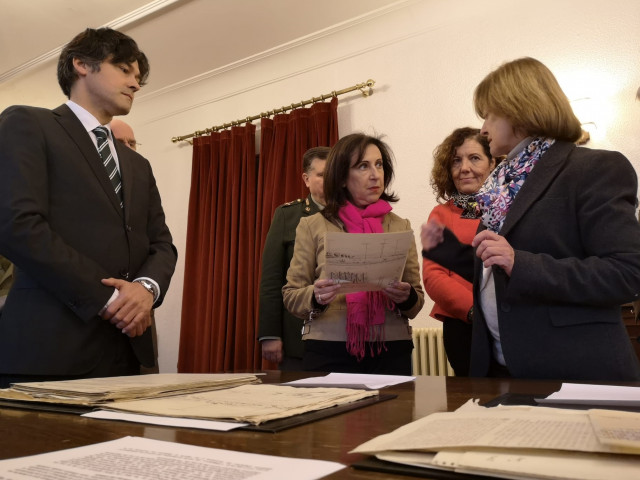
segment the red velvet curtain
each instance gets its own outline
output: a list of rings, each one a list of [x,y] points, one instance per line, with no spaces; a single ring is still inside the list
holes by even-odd
[[[248,125],[194,139],[192,175],[188,218],[180,346],[178,368],[179,372],[212,372],[252,368],[254,359],[247,356],[247,352],[253,352],[254,336],[253,325],[236,319],[251,318],[253,309],[246,299],[247,293],[252,291],[255,268],[251,256],[256,247],[255,229],[257,181],[257,169],[255,153],[255,125]]]
[[[280,204],[306,195],[302,176],[302,154],[312,146],[333,145],[338,139],[337,114],[337,97],[329,103],[318,103],[307,109],[297,109],[288,114],[277,115],[272,119],[262,119],[260,160],[256,163],[255,148],[255,126],[250,124],[194,139],[192,174],[188,218],[182,315],[178,371],[200,373],[258,369],[263,366],[256,336],[258,315],[258,292],[262,249],[274,210]]]

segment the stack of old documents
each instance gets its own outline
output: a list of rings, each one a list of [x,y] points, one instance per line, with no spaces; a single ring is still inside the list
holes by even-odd
[[[375,438],[356,448],[352,453],[372,454],[381,460],[425,468],[477,475],[488,475],[512,479],[534,478],[596,480],[637,480],[640,476],[640,413],[606,410],[575,410],[540,407],[504,407],[486,408],[470,403],[455,412],[436,413],[406,425],[393,432]]]
[[[240,421],[257,425],[270,420],[290,417],[300,414],[346,404],[378,395],[378,390],[361,390],[342,388],[301,388],[279,385],[262,384],[258,385],[245,385],[229,389],[137,401],[115,402],[101,407],[105,409],[133,413],[186,418],[228,420]]]
[[[15,383],[8,389],[0,389],[0,399],[92,406],[99,405],[109,402],[162,397],[222,389],[226,389],[247,384],[260,382],[254,374],[152,374],[148,375],[98,378],[75,380],[43,382]]]
[[[198,419],[239,421],[256,425],[271,420],[291,417],[300,414],[346,404],[377,395],[379,391],[341,388],[298,388],[289,386],[261,384],[257,377],[251,374],[157,374],[148,375],[47,382],[16,383],[9,389],[0,390],[0,399],[22,402],[39,402],[92,407],[108,410],[148,415]]]

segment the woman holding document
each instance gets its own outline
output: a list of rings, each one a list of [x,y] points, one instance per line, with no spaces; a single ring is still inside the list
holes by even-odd
[[[476,113],[485,120],[481,131],[488,139],[492,156],[508,155],[487,179],[476,196],[481,226],[470,247],[459,243],[452,232],[433,219],[424,225],[421,236],[424,256],[473,280],[474,305],[470,376],[512,376],[522,378],[603,381],[627,381],[640,379],[640,368],[621,318],[620,305],[637,298],[640,291],[640,226],[635,217],[637,177],[631,164],[621,153],[577,147],[574,143],[581,135],[580,123],[551,71],[536,59],[523,58],[505,64],[488,75],[476,88],[474,98]]]
[[[305,370],[330,372],[410,375],[413,344],[408,319],[416,316],[424,304],[424,294],[421,286],[417,253],[414,245],[409,249],[402,278],[378,291],[341,293],[341,283],[325,277],[325,236],[328,232],[367,233],[399,232],[411,230],[410,222],[395,215],[390,204],[399,200],[388,188],[394,176],[391,152],[385,143],[376,138],[362,134],[352,134],[341,138],[330,151],[324,174],[325,209],[318,214],[301,219],[296,231],[296,243],[283,294],[285,307],[293,314],[306,320],[302,332],[304,343],[303,365]]]

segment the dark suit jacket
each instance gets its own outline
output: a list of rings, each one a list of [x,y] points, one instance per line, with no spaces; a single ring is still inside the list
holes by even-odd
[[[104,352],[122,339],[123,334],[97,315],[113,294],[113,288],[101,285],[100,279],[111,277],[132,280],[143,275],[154,279],[165,294],[174,270],[177,254],[167,227],[159,195],[149,162],[137,153],[116,143],[123,185],[124,209],[120,207],[96,148],[80,121],[65,104],[54,110],[20,106],[9,107],[0,117],[0,178],[5,179],[0,200],[0,252],[16,264],[16,277],[0,322],[0,372],[7,374],[40,375],[80,375],[91,370],[100,360]],[[148,366],[153,365],[152,333],[148,330],[143,336],[130,340],[139,361]]]
[[[303,321],[286,310],[283,305],[282,288],[286,283],[286,276],[293,254],[295,242],[296,229],[301,218],[317,213],[319,209],[310,195],[305,199],[300,199],[281,205],[275,210],[269,231],[267,235],[262,258],[262,272],[260,284],[259,303],[259,328],[258,337],[278,337],[282,339],[285,356],[300,358],[303,356],[302,331]]]
[[[640,291],[640,226],[635,217],[637,182],[635,170],[621,153],[575,147],[572,143],[557,141],[537,163],[513,202],[500,232],[515,250],[515,260],[511,278],[500,268],[493,267],[501,344],[508,369],[514,377],[597,381],[640,380],[640,368],[621,318],[620,305],[637,298]],[[424,255],[474,281],[474,308],[471,376],[486,376],[490,365],[492,340],[478,302],[482,275],[482,265],[470,246],[459,244],[451,232],[446,232],[444,243]]]

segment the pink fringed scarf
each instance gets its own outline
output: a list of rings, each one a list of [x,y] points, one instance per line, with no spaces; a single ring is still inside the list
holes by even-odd
[[[346,294],[347,312],[347,351],[361,361],[365,354],[365,345],[367,341],[376,342],[378,355],[384,347],[384,325],[386,308],[393,310],[395,306],[384,293],[377,291],[373,292],[358,292]],[[383,200],[379,200],[363,209],[359,209],[349,202],[339,210],[338,215],[343,222],[348,233],[383,233],[382,220],[384,216],[392,210],[390,204]],[[371,348],[371,356],[374,356],[373,348]],[[370,339],[370,331],[374,332]]]

